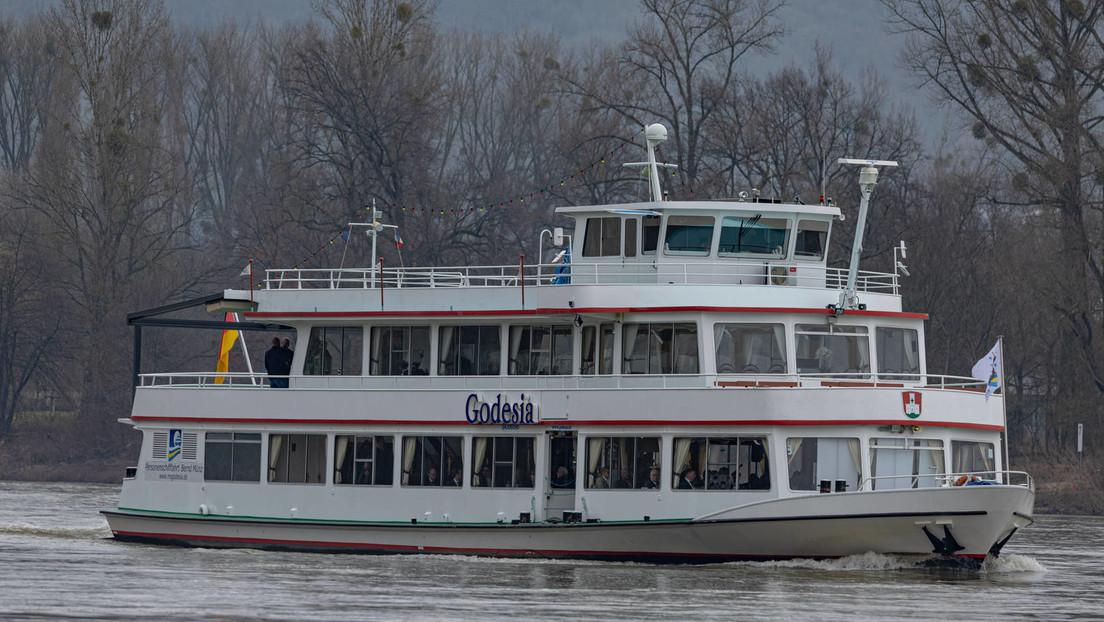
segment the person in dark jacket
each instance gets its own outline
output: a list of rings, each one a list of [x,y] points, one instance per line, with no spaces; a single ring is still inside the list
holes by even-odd
[[[281,352],[283,356],[281,371],[282,369],[281,375],[290,376],[294,354],[294,352],[290,347],[290,339],[284,338],[281,345]],[[289,385],[289,381],[284,379],[285,387]]]
[[[288,382],[286,378],[278,378],[273,376],[286,376],[287,374],[284,370],[284,360],[285,356],[281,346],[281,342],[279,337],[273,337],[272,346],[266,351],[264,360],[266,372],[269,376],[270,388],[287,388]]]
[[[701,488],[700,484],[697,480],[697,469],[691,468],[684,471],[677,489],[684,490],[688,489],[692,490]]]

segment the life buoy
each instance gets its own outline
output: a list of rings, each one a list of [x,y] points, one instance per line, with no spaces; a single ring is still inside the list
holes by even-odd
[[[962,486],[970,482],[976,482],[981,481],[980,478],[974,475],[962,475],[956,479],[953,485],[956,486]]]

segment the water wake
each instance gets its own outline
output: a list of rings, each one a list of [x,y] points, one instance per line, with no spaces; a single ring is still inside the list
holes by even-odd
[[[1045,572],[1048,570],[1035,559],[1026,555],[1012,554],[996,558],[988,558],[982,567],[982,571],[993,573],[1032,572]]]
[[[0,534],[11,535],[26,535],[70,539],[84,539],[109,537],[111,533],[105,521],[103,524],[95,526],[43,526],[26,523],[16,523],[0,524]]]

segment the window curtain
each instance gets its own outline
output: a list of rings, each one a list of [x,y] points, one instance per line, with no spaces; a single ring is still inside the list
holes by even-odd
[[[370,346],[371,350],[370,367],[370,375],[386,375],[385,372],[390,371],[385,369],[381,362],[380,354],[383,335],[387,333],[387,328],[383,327],[373,327],[370,336],[371,341]]]
[[[650,323],[647,327],[647,349],[646,368],[643,373],[650,374],[672,373],[673,369],[674,350],[673,343],[669,344],[670,349],[667,353],[668,356],[664,357],[664,342],[657,326]],[[674,330],[671,324],[664,327],[671,329],[671,340],[674,340]]]
[[[963,473],[967,471],[968,457],[968,451],[972,448],[971,444],[960,442],[955,442],[952,446],[952,468],[954,473]]]
[[[582,347],[581,348],[581,361],[584,363],[580,365],[580,373],[583,373],[585,362],[589,360],[591,365],[590,373],[595,373],[597,370],[596,359],[596,355],[594,350],[595,338],[597,327],[593,326],[587,326],[582,329],[581,334]]]
[[[451,353],[451,347],[454,330],[455,327],[448,326],[439,328],[439,375],[445,375],[449,374],[447,364],[449,361]]]
[[[860,443],[859,439],[846,439],[853,464],[858,474],[859,483],[862,479],[861,457],[860,450]]]
[[[402,485],[409,485],[413,462],[414,461],[417,437],[409,436],[411,437],[403,437],[403,462]]]
[[[874,448],[872,442],[870,450],[871,470],[871,478],[878,476],[877,461],[878,450]],[[876,489],[876,484],[877,482],[872,479],[871,484],[871,488],[872,490]]]
[[[787,443],[790,447],[790,454],[787,458],[787,466],[791,465],[793,461],[799,454],[799,449],[803,442],[804,438],[788,438]]]
[[[911,330],[903,330],[903,348],[905,360],[907,364],[907,368],[900,370],[903,372],[919,374],[918,345],[918,340],[917,331]]]
[[[337,436],[335,444],[334,482],[339,484],[344,482],[341,481],[341,468],[344,462],[350,437],[346,436]],[[354,466],[353,472],[354,482],[356,475]]]
[[[268,461],[269,465],[268,478],[269,482],[275,481],[276,471],[276,464],[278,463],[284,435],[280,434],[274,434],[269,437],[270,441]]]
[[[603,446],[606,439],[601,437],[589,438],[587,441],[587,476],[588,488],[593,487],[597,476],[597,470],[602,454]]]
[[[977,443],[975,446],[985,470],[988,472],[994,472],[993,460],[989,458],[985,449],[987,444]]]
[[[855,337],[854,342],[860,363],[858,371],[863,372],[868,372],[870,368],[869,337]]]
[[[675,469],[673,476],[674,487],[677,488],[679,482],[679,478],[683,470],[689,466],[689,456],[691,441],[689,438],[676,438],[674,448],[675,448],[674,459]]]
[[[772,329],[774,341],[771,357],[771,367],[767,373],[786,373],[787,361],[785,330],[785,326],[781,324],[775,324]],[[781,370],[775,370],[773,366],[777,364],[781,366]]]
[[[685,327],[682,328],[675,326],[676,354],[674,373],[696,374],[699,370],[699,366],[696,330],[690,327]]]
[[[472,486],[476,487],[480,485],[480,478],[481,469],[486,453],[488,439],[485,437],[475,437],[473,440],[473,452],[472,461],[473,473]]]
[[[518,358],[523,335],[530,329],[526,326],[510,326],[510,333],[509,356],[508,365],[509,363],[508,373],[512,375],[518,374],[521,367]],[[528,364],[526,368],[528,371]]]
[[[626,373],[630,374],[643,372],[637,369],[632,360],[636,354],[635,349],[636,338],[641,326],[638,324],[625,324],[622,329],[623,337],[623,366],[622,373]]]
[[[735,368],[735,343],[733,338],[726,325],[718,323],[714,325],[715,363],[717,373],[731,373]]]

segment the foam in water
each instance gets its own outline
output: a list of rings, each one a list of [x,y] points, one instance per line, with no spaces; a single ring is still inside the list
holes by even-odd
[[[1034,558],[1024,555],[1012,554],[996,558],[988,558],[981,567],[984,572],[998,573],[1027,572],[1045,572],[1048,570]]]
[[[85,527],[40,526],[27,523],[18,523],[0,524],[0,534],[23,535],[41,536],[73,539],[102,538],[112,535],[105,521],[102,525]]]

